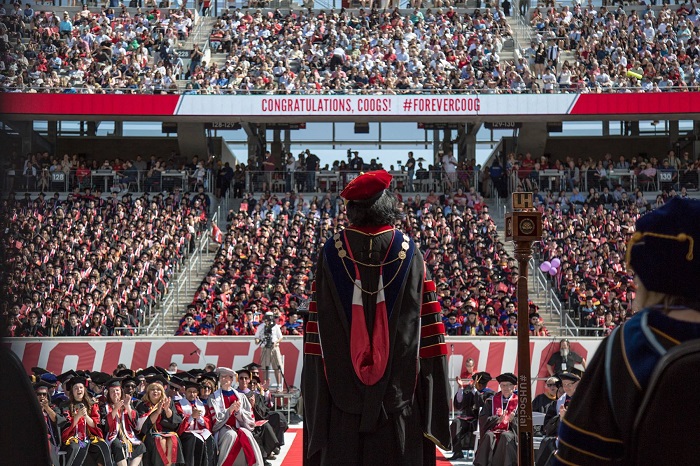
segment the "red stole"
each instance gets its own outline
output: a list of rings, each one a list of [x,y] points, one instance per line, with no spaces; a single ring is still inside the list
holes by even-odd
[[[246,460],[249,466],[253,466],[256,462],[254,447],[251,445],[249,437],[239,432],[226,459],[222,464],[222,466],[232,466],[235,460],[238,456],[241,450],[243,450]],[[230,407],[232,403],[239,399],[234,390],[230,395],[221,390],[225,408]],[[227,421],[226,425],[237,430],[236,425],[237,420],[232,413]]]
[[[493,397],[492,406],[492,416],[502,416],[504,403],[507,400],[505,411],[506,411],[508,416],[517,409],[518,401],[518,396],[514,392],[509,399],[504,399],[501,392],[499,392]],[[509,426],[509,422],[507,420],[494,426],[493,431],[503,431],[507,430]]]

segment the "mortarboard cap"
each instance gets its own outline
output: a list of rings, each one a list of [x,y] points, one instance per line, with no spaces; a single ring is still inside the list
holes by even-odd
[[[262,368],[262,366],[261,365],[254,362],[252,362],[242,367],[245,369],[247,369],[251,371],[253,370]]]
[[[200,383],[196,382],[188,381],[184,381],[183,384],[184,389],[186,390],[191,388],[195,388],[198,390],[200,389],[201,385]]]
[[[115,375],[117,377],[131,377],[131,378],[135,377],[135,373],[133,370],[129,369],[124,369],[117,371]]]
[[[39,381],[33,384],[33,389],[36,390],[40,388],[45,388],[49,389],[53,388],[53,385],[45,381],[41,380],[39,380]]]
[[[104,385],[112,378],[109,374],[102,372],[96,371],[91,373],[89,378],[94,384],[103,386]]]
[[[563,381],[565,380],[570,381],[577,382],[581,380],[581,377],[576,374],[569,372],[558,373],[557,376],[558,378]]]
[[[208,379],[212,381],[216,387],[218,384],[218,378],[217,374],[212,372],[207,372],[209,373],[203,373],[199,379],[200,383],[203,379]]]
[[[664,205],[639,218],[636,223],[635,232],[627,244],[626,263],[637,275],[647,290],[694,299],[700,298],[700,288],[696,286],[700,278],[700,222],[700,201],[692,199],[674,197]]]
[[[478,372],[472,377],[474,381],[479,383],[484,384],[488,383],[492,379],[491,375],[487,372]]]
[[[372,199],[389,187],[393,176],[384,170],[377,170],[361,174],[350,182],[343,190],[340,195],[344,199],[351,201],[359,201]]]
[[[39,376],[50,372],[45,369],[40,367],[32,367],[31,370],[34,375]]]
[[[500,383],[505,382],[509,382],[513,384],[517,384],[517,377],[512,373],[504,373],[496,377],[496,380]]]
[[[61,383],[65,385],[68,380],[73,377],[78,376],[78,374],[72,369],[68,371],[61,374],[57,376],[57,378]]]
[[[158,373],[160,374],[154,374],[146,375],[146,382],[147,384],[158,383],[164,386],[164,387],[168,385],[168,380],[165,375]]]
[[[117,377],[113,377],[111,378],[105,382],[104,386],[105,388],[116,387],[121,387],[124,379],[122,378]]]
[[[73,386],[80,384],[86,385],[87,383],[87,378],[83,376],[78,375],[69,379],[64,385],[65,385],[65,389],[67,392],[72,390]]]
[[[236,372],[240,378],[241,375],[247,374],[248,378],[250,378],[251,374],[250,370],[245,368],[244,368],[237,371]]]
[[[171,375],[169,379],[169,384],[174,387],[183,387],[185,382],[184,380],[176,375]]]

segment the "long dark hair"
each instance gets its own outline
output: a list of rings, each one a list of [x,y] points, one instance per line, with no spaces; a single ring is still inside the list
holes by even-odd
[[[346,207],[348,219],[352,225],[359,226],[370,226],[393,225],[402,218],[402,214],[398,208],[398,201],[395,195],[388,190],[384,190],[378,197],[360,201],[349,201]]]

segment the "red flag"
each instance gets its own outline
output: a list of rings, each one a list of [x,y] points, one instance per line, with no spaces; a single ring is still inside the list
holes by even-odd
[[[497,285],[497,291],[503,291],[507,293],[508,291],[508,286],[502,282]]]
[[[222,243],[223,241],[223,234],[219,228],[216,224],[212,224],[212,232],[211,234],[212,240],[218,243]]]

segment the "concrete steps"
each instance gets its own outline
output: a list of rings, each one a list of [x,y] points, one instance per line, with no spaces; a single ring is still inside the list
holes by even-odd
[[[540,291],[538,294],[538,289],[534,275],[538,271],[528,270],[528,299],[538,306],[539,313],[551,335],[560,335],[560,327],[559,316],[553,312],[546,299],[546,293]],[[504,244],[504,247],[509,257],[514,257],[514,246],[513,242],[505,240],[505,230],[504,219],[499,215],[494,214],[493,218],[498,230],[499,237]],[[490,212],[497,212],[496,201],[488,198],[487,203]]]
[[[173,283],[172,288],[173,297],[167,303],[167,310],[165,307],[160,311],[164,313],[161,318],[161,327],[160,334],[165,335],[174,335],[179,325],[180,320],[186,312],[188,305],[194,300],[197,289],[210,270],[215,257],[215,251],[201,254],[201,263],[190,272],[186,266]]]

